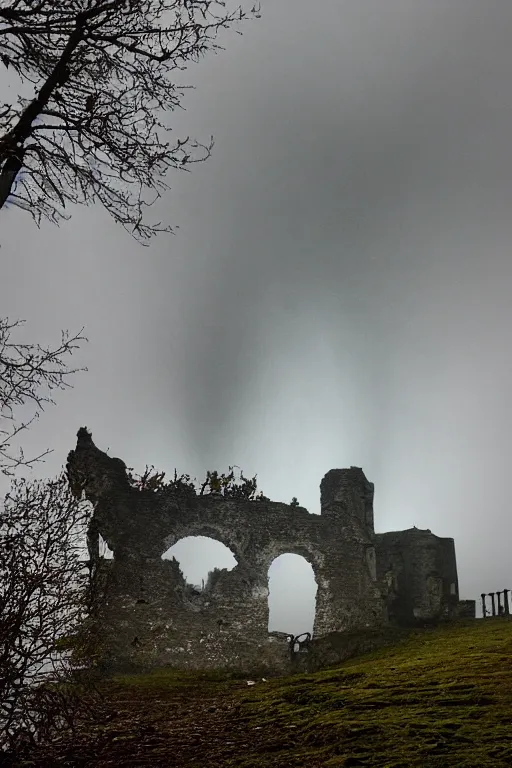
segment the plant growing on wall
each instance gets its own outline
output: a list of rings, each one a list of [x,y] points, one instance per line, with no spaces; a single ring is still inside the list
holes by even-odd
[[[241,499],[257,501],[269,501],[268,497],[264,496],[262,492],[257,493],[257,476],[246,478],[241,470],[239,478],[235,477],[234,466],[230,466],[228,473],[219,474],[216,470],[208,471],[204,482],[200,485],[187,474],[178,475],[175,468],[173,480],[165,481],[165,472],[158,472],[153,465],[149,468],[147,464],[144,472],[140,475],[134,472],[133,468],[127,469],[130,485],[139,490],[149,490],[155,492],[159,492],[165,489],[191,491],[201,496],[210,494],[232,499]]]
[[[131,485],[138,490],[149,490],[154,492],[158,492],[162,490],[171,489],[179,491],[191,491],[196,493],[196,481],[191,479],[190,475],[186,474],[178,475],[175,468],[173,480],[165,480],[166,472],[158,472],[153,465],[150,466],[146,465],[144,472],[140,474],[135,473],[133,468],[128,468],[127,473],[128,479]]]

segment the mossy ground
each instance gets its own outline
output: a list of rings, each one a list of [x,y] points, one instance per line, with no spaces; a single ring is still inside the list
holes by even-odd
[[[30,764],[34,766],[173,766],[180,768],[244,768],[373,766],[377,768],[510,768],[512,764],[512,620],[504,618],[458,624],[415,635],[397,647],[384,649],[319,673],[262,681],[249,688],[246,680],[229,679],[221,674],[205,676],[162,670],[146,675],[118,677],[107,685],[105,706],[110,720],[90,727],[72,741],[63,738]]]

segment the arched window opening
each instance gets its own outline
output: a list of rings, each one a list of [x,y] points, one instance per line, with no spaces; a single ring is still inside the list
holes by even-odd
[[[162,559],[170,559],[174,558],[178,561],[186,583],[192,586],[198,591],[202,591],[207,587],[210,574],[214,576],[216,571],[223,569],[230,571],[237,565],[237,561],[229,548],[217,540],[204,536],[187,536],[177,542],[162,555]]]
[[[269,606],[269,616],[268,631],[274,631],[285,632],[296,636],[308,632],[312,634],[315,619],[317,586],[312,565],[302,556],[287,553],[279,556],[272,563],[268,572],[269,594],[268,602]]]
[[[114,557],[113,551],[111,550],[106,542],[99,533],[99,539],[98,543],[99,555],[101,558],[108,559],[113,559]]]

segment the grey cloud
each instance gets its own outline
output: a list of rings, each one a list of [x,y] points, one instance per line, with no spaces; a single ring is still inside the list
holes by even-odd
[[[181,225],[175,238],[161,238],[147,251],[141,251],[96,208],[75,213],[71,224],[38,232],[14,212],[2,213],[2,308],[31,320],[30,332],[51,336],[61,327],[86,325],[91,341],[81,357],[90,368],[42,419],[28,441],[36,448],[52,444],[57,451],[45,471],[62,463],[82,422],[92,428],[96,440],[134,466],[150,463],[202,475],[206,469],[236,463],[258,476],[264,493],[287,502],[294,496],[313,511],[319,511],[318,484],[330,467],[360,464],[376,486],[375,508],[377,530],[419,526],[456,539],[463,597],[507,586],[510,533],[506,479],[509,467],[511,360],[509,348],[511,266],[510,229],[512,108],[510,92],[512,5],[465,0],[427,3],[322,0],[313,11],[310,2],[263,3],[263,19],[224,41],[227,49],[181,78],[198,86],[186,99],[187,112],[176,115],[177,133],[217,137],[214,153],[208,164],[172,180],[173,190],[161,204],[162,214]],[[202,558],[189,554],[191,568]]]

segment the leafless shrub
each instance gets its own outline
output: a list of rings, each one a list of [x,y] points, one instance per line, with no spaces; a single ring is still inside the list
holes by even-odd
[[[0,105],[0,209],[7,201],[31,214],[38,225],[43,217],[57,223],[66,216],[69,204],[99,201],[114,219],[142,243],[159,231],[173,231],[169,225],[145,222],[146,210],[168,186],[164,179],[169,170],[186,171],[190,165],[208,159],[214,141],[203,144],[188,137],[171,142],[164,137],[171,131],[165,117],[179,107],[187,87],[176,81],[176,76],[210,51],[215,53],[222,48],[217,42],[218,34],[250,16],[260,17],[256,6],[248,14],[239,7],[227,13],[225,0],[39,0],[3,0],[0,9],[0,62],[33,91],[30,98],[18,96],[17,103]]]
[[[74,643],[80,643],[80,632],[89,613],[87,567],[83,561],[85,533],[91,515],[91,505],[74,497],[68,487],[65,475],[61,474],[57,479],[44,482],[38,481],[30,483],[23,479],[13,481],[0,512],[0,745],[3,750],[17,751],[29,743],[37,743],[59,728],[70,727],[78,709],[78,689],[71,684],[75,678],[75,664],[69,652]]]

